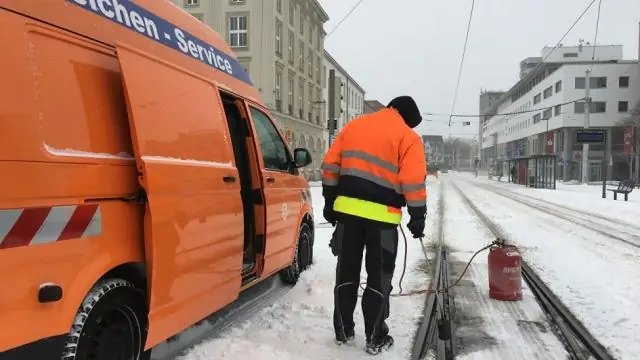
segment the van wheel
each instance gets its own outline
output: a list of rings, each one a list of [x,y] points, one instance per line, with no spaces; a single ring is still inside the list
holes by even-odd
[[[280,272],[280,276],[285,283],[292,285],[296,284],[302,272],[308,268],[311,263],[313,240],[313,235],[310,227],[307,223],[302,223],[297,244],[297,248],[294,254],[294,258],[291,265]]]
[[[144,295],[130,282],[122,279],[105,279],[98,282],[92,289],[86,297],[78,311],[65,343],[62,360],[150,360],[150,351],[144,352],[147,328],[147,307]]]

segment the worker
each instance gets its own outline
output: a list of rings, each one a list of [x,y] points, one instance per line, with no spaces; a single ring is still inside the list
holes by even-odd
[[[365,266],[367,273],[367,284],[362,297],[362,307],[365,325],[366,345],[365,352],[375,355],[392,346],[394,340],[385,321],[389,316],[389,302],[398,244],[398,226],[401,222],[402,207],[407,206],[410,219],[407,226],[414,238],[422,239],[427,211],[426,175],[427,171],[423,144],[420,136],[412,130],[421,123],[422,118],[414,100],[408,96],[401,96],[394,99],[384,108],[374,113],[362,116],[347,123],[328,150],[322,165],[323,195],[325,202],[323,217],[336,227],[331,243],[332,251],[337,257],[336,282],[334,292],[334,327],[337,344],[351,342],[355,336],[353,315],[357,302],[363,252],[366,248]]]

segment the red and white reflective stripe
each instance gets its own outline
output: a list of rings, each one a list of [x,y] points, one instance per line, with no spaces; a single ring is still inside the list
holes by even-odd
[[[0,249],[50,243],[58,241],[96,236],[102,234],[102,215],[100,206],[95,204],[77,205],[31,208],[0,210]]]

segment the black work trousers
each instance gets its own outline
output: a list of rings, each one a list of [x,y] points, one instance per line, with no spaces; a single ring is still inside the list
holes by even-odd
[[[363,253],[366,248],[365,266],[367,274],[367,285],[362,298],[362,307],[367,341],[377,341],[390,332],[385,320],[389,317],[389,296],[392,290],[392,279],[395,267],[398,245],[398,235],[397,228],[382,228],[367,221],[352,220],[345,223],[338,223],[336,230],[341,242],[341,248],[338,254],[336,274],[336,284],[334,290],[334,328],[338,337],[344,331],[349,332],[353,331],[355,326],[353,315],[357,303]]]

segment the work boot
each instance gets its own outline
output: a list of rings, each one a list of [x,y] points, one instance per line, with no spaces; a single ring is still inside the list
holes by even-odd
[[[377,341],[368,341],[364,351],[371,355],[377,355],[384,351],[388,350],[394,343],[393,337],[389,335],[385,335]]]
[[[343,332],[337,333],[336,336],[336,340],[335,340],[337,345],[349,344],[350,343],[355,339],[355,331],[352,329],[348,329]]]

